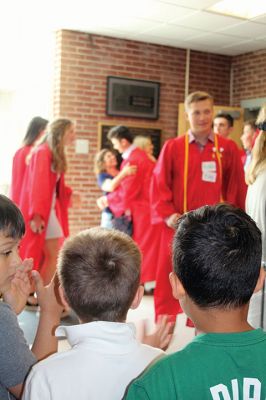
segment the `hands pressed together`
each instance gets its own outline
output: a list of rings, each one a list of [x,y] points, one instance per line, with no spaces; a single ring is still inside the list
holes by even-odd
[[[63,307],[60,301],[58,290],[59,286],[58,277],[56,273],[48,286],[44,286],[43,281],[38,271],[32,270],[33,264],[33,259],[24,259],[17,268],[15,275],[11,282],[10,288],[3,294],[4,301],[9,304],[16,314],[18,314],[23,311],[29,296],[32,291],[36,291],[39,306],[41,310],[56,315],[61,315]]]

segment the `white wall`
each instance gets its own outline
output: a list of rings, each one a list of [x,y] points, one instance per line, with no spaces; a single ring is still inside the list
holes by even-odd
[[[27,126],[31,119],[37,115],[50,120],[52,115],[52,93],[53,75],[55,34],[51,31],[49,32],[39,31],[36,26],[36,30],[32,29],[28,30],[20,29],[7,31],[4,35],[0,35],[0,55],[1,59],[0,68],[0,120],[1,134],[0,157],[1,168],[0,171],[0,192],[7,194],[8,190],[7,186],[10,184],[12,158],[14,153],[21,143],[26,131]]]

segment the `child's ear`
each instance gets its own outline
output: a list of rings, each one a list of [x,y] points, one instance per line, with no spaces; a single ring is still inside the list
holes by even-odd
[[[174,272],[171,272],[169,275],[170,285],[171,283],[173,297],[176,299],[180,299],[185,296],[186,292],[181,282],[177,276]]]
[[[254,294],[255,293],[262,289],[264,284],[265,278],[266,273],[263,267],[261,267],[259,276],[256,286],[254,290]]]
[[[58,290],[61,302],[65,309],[68,310],[70,309],[70,307],[66,299],[65,293],[64,290],[61,285],[58,288]]]
[[[144,292],[144,288],[141,284],[138,288],[132,303],[131,304],[130,308],[132,309],[136,309],[139,305],[142,299]]]

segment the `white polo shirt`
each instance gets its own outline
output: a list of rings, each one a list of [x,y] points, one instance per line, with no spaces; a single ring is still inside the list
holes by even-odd
[[[53,355],[34,366],[27,380],[23,400],[71,400],[75,399],[82,400],[121,400],[128,384],[136,377],[155,359],[163,355],[163,351],[138,342],[135,337],[135,329],[134,324],[105,322],[100,321],[72,326],[59,326],[56,331],[56,336],[66,336],[71,346],[70,350]]]

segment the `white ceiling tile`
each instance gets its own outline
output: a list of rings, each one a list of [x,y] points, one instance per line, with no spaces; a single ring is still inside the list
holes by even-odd
[[[178,24],[187,27],[192,27],[197,29],[201,29],[210,31],[214,31],[222,28],[226,26],[231,26],[237,24],[240,20],[236,18],[225,16],[203,11],[198,11],[200,12],[195,13],[191,16],[185,18]]]
[[[257,17],[253,19],[252,20],[252,21],[264,24],[266,24],[266,13],[265,15],[258,17]]]
[[[211,13],[205,10],[219,0],[69,0],[48,0],[41,2],[34,0],[9,0],[1,10],[0,17],[0,37],[9,38],[10,48],[14,48],[10,35],[6,35],[10,26],[15,32],[20,31],[19,38],[29,31],[28,40],[37,36],[30,33],[37,32],[44,36],[55,29],[70,29],[97,34],[161,44],[178,47],[229,55],[240,54],[244,52],[257,50],[262,48],[266,49],[266,15],[247,21],[232,17]]]
[[[252,40],[248,41],[244,41],[237,43],[227,44],[229,45],[224,46],[225,49],[229,48],[234,49],[232,48],[241,49],[241,53],[253,51],[260,50],[265,48],[265,41],[259,40]]]
[[[217,33],[206,33],[208,34],[199,35],[195,37],[196,36],[187,39],[186,42],[191,42],[201,44],[207,46],[219,47],[228,45],[229,44],[234,43],[239,41],[239,38],[232,36],[219,34]]]
[[[161,0],[161,2],[163,2],[175,4],[179,6],[183,6],[189,8],[201,10],[208,8],[206,7],[210,7],[215,4],[216,4],[218,0]]]
[[[152,2],[148,8],[144,0],[142,7],[131,11],[131,16],[134,16],[151,20],[163,22],[168,22],[177,16],[180,18],[192,15],[195,11],[192,9],[187,8],[178,6],[173,4],[163,3],[155,1]]]
[[[228,27],[227,26],[222,28],[223,29],[219,29],[219,32],[223,32],[225,34],[233,35],[237,36],[251,39],[253,38],[255,39],[261,37],[266,36],[266,25],[253,22],[246,21],[248,22],[243,22],[234,26]]]
[[[153,36],[162,37],[172,39],[181,39],[183,40],[193,36],[193,37],[206,32],[202,31],[196,30],[192,28],[186,28],[171,24],[163,24],[159,26],[154,26],[154,27],[141,33],[145,34],[149,34]]]

